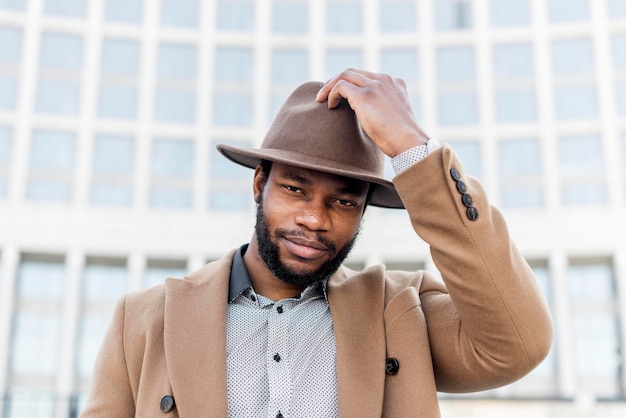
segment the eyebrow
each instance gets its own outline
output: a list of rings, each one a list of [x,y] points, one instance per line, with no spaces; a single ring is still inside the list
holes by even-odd
[[[340,194],[346,194],[350,195],[357,196],[367,195],[367,190],[369,189],[369,185],[363,190],[360,186],[360,182],[365,184],[368,182],[361,182],[357,180],[349,181],[349,183],[354,183],[347,186],[337,188],[336,192]],[[313,180],[308,177],[296,173],[288,172],[283,173],[283,177],[287,179],[298,183],[302,185],[309,185],[313,183]]]

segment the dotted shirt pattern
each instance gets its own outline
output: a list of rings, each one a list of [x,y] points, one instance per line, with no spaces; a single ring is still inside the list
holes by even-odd
[[[338,417],[338,411],[335,342],[332,319],[325,293],[325,282],[318,282],[304,290],[299,297],[274,301],[255,293],[251,287],[246,288],[227,305],[227,373],[228,417],[258,417],[281,418],[316,417]]]

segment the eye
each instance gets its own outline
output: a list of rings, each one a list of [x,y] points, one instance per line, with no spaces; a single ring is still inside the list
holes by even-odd
[[[336,202],[343,206],[348,207],[356,207],[357,205],[357,203],[353,201],[344,199],[337,199]]]
[[[302,191],[299,187],[288,185],[283,185],[284,189],[285,189],[290,192],[295,193],[302,193]]]

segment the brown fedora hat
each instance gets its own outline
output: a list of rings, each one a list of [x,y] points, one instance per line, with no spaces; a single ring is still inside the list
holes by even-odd
[[[217,145],[218,150],[230,160],[247,167],[254,168],[263,160],[267,160],[370,182],[373,188],[370,197],[370,205],[391,208],[403,208],[403,204],[393,184],[384,178],[384,155],[361,128],[354,112],[345,99],[336,108],[328,109],[327,103],[320,103],[315,100],[316,95],[323,84],[319,82],[307,82],[299,87],[289,96],[277,115],[259,148],[242,148],[221,144]]]

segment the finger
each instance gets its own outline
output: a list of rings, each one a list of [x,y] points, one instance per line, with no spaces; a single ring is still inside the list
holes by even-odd
[[[369,80],[375,74],[354,68],[348,68],[332,78],[325,83],[317,94],[316,99],[318,102],[322,102],[328,99],[328,96],[331,90],[333,90],[337,83],[343,80],[360,87],[365,86]]]

